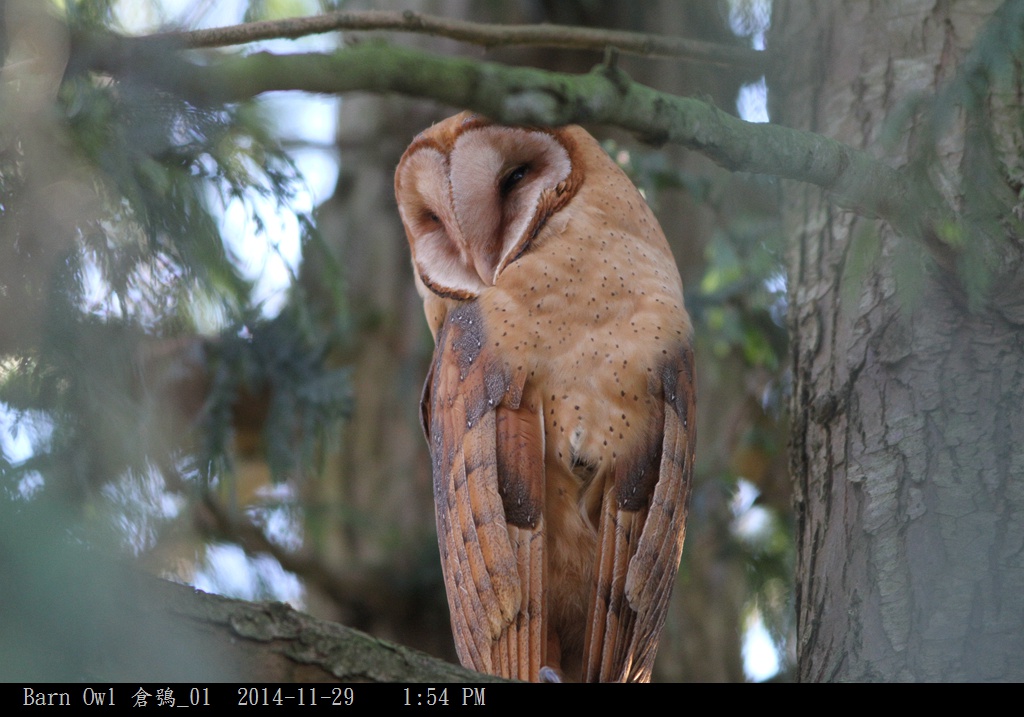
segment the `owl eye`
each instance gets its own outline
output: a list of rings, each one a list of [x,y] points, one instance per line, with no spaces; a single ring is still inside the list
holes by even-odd
[[[529,165],[523,164],[512,170],[502,181],[500,187],[501,196],[507,196],[525,176],[529,169]]]

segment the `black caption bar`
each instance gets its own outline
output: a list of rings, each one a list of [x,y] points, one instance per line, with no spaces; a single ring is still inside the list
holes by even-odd
[[[463,685],[305,684],[246,685],[242,684],[177,684],[125,683],[113,685],[61,684],[0,685],[0,704],[26,711],[64,709],[165,711],[174,709],[217,710],[234,707],[240,709],[294,709],[328,710],[340,713],[365,708],[396,708],[445,710],[473,707],[486,707],[490,697],[518,686],[512,685],[483,686]]]
[[[566,684],[535,686],[523,684],[351,684],[229,684],[77,683],[0,684],[0,707],[24,713],[63,710],[158,712],[185,709],[208,711],[230,709],[254,711],[294,709],[331,712],[339,715],[367,710],[394,708],[401,712],[447,712],[474,709],[480,712],[489,708],[507,709],[522,705],[524,690],[542,699],[546,709],[563,707],[577,711],[588,704],[613,709],[619,706],[635,710],[638,699],[645,695],[671,697],[680,687],[673,685],[634,686],[616,685],[572,685]]]

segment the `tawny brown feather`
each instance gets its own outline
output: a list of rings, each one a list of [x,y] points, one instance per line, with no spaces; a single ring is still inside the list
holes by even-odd
[[[681,281],[661,229],[638,192],[592,137],[578,126],[551,130],[503,127],[463,112],[416,137],[396,171],[396,194],[412,251],[417,283],[437,349],[423,395],[422,416],[432,456],[439,541],[456,645],[462,662],[476,670],[537,681],[544,666],[561,672],[568,680],[648,681],[681,554],[693,464],[695,396],[689,320],[683,305]]]

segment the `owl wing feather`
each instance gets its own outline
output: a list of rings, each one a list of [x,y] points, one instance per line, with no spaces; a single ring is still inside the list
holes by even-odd
[[[650,444],[631,459],[620,460],[606,483],[599,524],[595,582],[584,646],[584,681],[649,681],[650,676],[683,546],[695,441],[695,398],[692,349],[686,347],[660,371],[659,386],[651,387],[663,397]]]
[[[544,487],[542,418],[520,403],[524,381],[484,351],[480,316],[475,303],[466,303],[449,310],[439,330],[435,356],[422,398],[422,416],[432,454],[437,527],[442,549],[442,566],[450,603],[453,633],[461,662],[477,670],[512,678],[537,681],[544,656],[544,551],[542,507]]]
[[[461,661],[479,671],[535,682],[545,661],[544,442],[543,418],[521,402],[525,381],[485,351],[477,305],[469,302],[449,311],[439,330],[435,358],[424,389],[422,412],[433,461],[438,534],[442,537],[442,565],[451,604],[453,632]],[[593,592],[585,639],[584,681],[648,681],[682,549],[693,463],[695,398],[691,349],[686,348],[662,369],[653,390],[662,396],[649,446],[618,462],[605,484],[600,516]]]

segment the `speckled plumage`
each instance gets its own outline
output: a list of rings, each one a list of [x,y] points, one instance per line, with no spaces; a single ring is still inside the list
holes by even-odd
[[[414,271],[437,348],[421,406],[432,457],[439,540],[456,645],[463,664],[487,672],[536,681],[544,665],[561,672],[567,679],[648,681],[682,549],[694,447],[694,381],[689,319],[683,306],[681,281],[664,235],[642,197],[591,136],[575,125],[553,130],[502,127],[465,112],[432,127],[414,140],[396,171],[396,194],[412,251]]]

